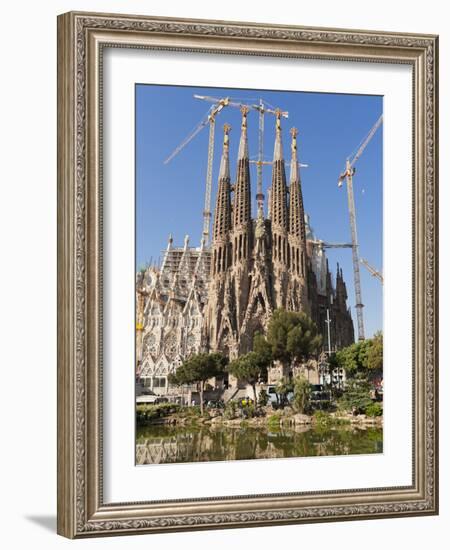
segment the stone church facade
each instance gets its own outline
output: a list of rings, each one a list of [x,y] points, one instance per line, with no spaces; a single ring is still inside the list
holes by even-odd
[[[187,236],[182,248],[174,247],[171,236],[160,268],[151,267],[138,273],[136,285],[137,323],[136,355],[137,361],[137,376],[157,393],[164,394],[171,391],[166,378],[190,355],[202,351],[221,351],[232,359],[251,350],[255,333],[266,331],[272,312],[278,308],[294,311],[305,311],[316,323],[323,335],[324,349],[338,349],[354,342],[353,322],[347,304],[347,293],[342,271],[338,266],[334,285],[324,250],[313,234],[304,210],[297,154],[297,130],[291,129],[291,152],[289,185],[286,177],[281,134],[281,115],[277,115],[271,186],[268,204],[268,216],[263,215],[263,197],[259,197],[256,218],[251,217],[251,189],[247,129],[247,111],[243,109],[235,183],[231,184],[229,149],[230,127],[225,124],[223,147],[216,198],[211,247],[206,247],[203,240],[199,248],[191,248]],[[327,311],[330,322],[330,342],[328,342]]]

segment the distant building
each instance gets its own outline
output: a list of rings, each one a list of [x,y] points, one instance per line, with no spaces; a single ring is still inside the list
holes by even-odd
[[[297,155],[297,131],[292,128],[290,180],[287,186],[281,136],[281,118],[277,116],[272,175],[267,219],[264,215],[261,200],[255,220],[251,216],[251,192],[247,132],[247,113],[244,108],[243,113],[235,184],[231,185],[229,151],[229,127],[225,125],[223,149],[219,175],[211,247],[206,247],[203,240],[199,248],[191,248],[187,236],[183,248],[174,248],[171,236],[160,268],[150,267],[137,274],[137,376],[161,395],[170,391],[167,378],[189,355],[203,351],[221,351],[232,359],[252,349],[254,333],[265,332],[274,308],[308,312],[322,333],[324,350],[341,348],[354,342],[353,322],[347,304],[347,293],[342,271],[338,266],[334,286],[324,250],[318,243],[305,216]],[[274,368],[273,380],[285,373]],[[330,321],[330,342],[328,342],[327,309]]]

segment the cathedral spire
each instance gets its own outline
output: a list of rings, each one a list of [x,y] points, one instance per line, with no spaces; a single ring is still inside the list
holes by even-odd
[[[223,149],[220,167],[217,196],[216,197],[215,215],[213,229],[214,248],[213,273],[225,271],[229,263],[227,241],[231,227],[230,169],[229,168],[229,139],[230,125],[224,124],[224,136]]]
[[[218,187],[216,202],[215,215],[213,233],[214,240],[216,240],[226,236],[231,227],[231,212],[230,189],[229,147],[229,133],[231,128],[229,124],[224,124],[224,135],[223,150],[220,167]]]
[[[247,224],[250,222],[251,212],[251,204],[250,181],[248,149],[247,132],[247,121],[248,107],[242,106],[241,110],[242,114],[241,134],[238,155],[238,161],[234,200],[233,219],[233,227],[236,229]]]
[[[281,110],[277,108],[276,115],[276,133],[274,151],[272,178],[272,183],[270,197],[271,205],[270,209],[273,228],[278,226],[283,230],[287,230],[288,219],[286,179],[282,145],[281,134]]]
[[[303,241],[305,240],[305,230],[304,211],[300,177],[298,168],[297,145],[297,139],[298,131],[296,128],[292,128],[290,132],[292,137],[291,148],[291,160],[290,183],[289,223],[289,230],[290,234]]]

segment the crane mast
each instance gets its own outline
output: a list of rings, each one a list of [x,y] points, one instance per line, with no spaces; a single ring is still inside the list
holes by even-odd
[[[164,164],[168,163],[186,146],[191,142],[196,135],[200,133],[205,126],[209,125],[208,155],[205,188],[205,197],[203,213],[203,224],[202,239],[205,246],[209,245],[211,213],[211,200],[213,169],[214,148],[215,134],[215,119],[217,114],[225,107],[234,107],[239,108],[244,107],[255,110],[259,112],[259,134],[257,172],[257,197],[258,211],[263,209],[264,201],[264,196],[262,190],[262,174],[263,156],[264,130],[264,117],[266,113],[272,114],[276,114],[278,110],[268,108],[261,98],[258,104],[246,105],[237,101],[233,101],[231,97],[219,98],[194,94],[194,98],[213,103],[207,115],[196,127],[176,148],[165,160]],[[280,110],[281,116],[288,118],[288,113]]]
[[[358,331],[358,340],[364,340],[365,338],[363,311],[363,307],[359,264],[359,248],[356,223],[356,215],[353,190],[353,176],[354,170],[348,159],[345,174],[347,186],[347,192],[348,206],[350,221],[352,248],[352,256],[354,279],[355,297],[356,301],[355,305],[357,317]]]
[[[355,172],[354,166],[356,162],[360,157],[371,140],[383,120],[383,116],[381,115],[369,132],[352,159],[348,158],[346,161],[346,166],[345,171],[339,176],[338,185],[340,188],[345,180],[347,185],[347,194],[352,246],[352,257],[354,278],[355,298],[355,305],[357,318],[358,332],[358,340],[365,340],[362,294],[361,287],[360,269],[359,246],[357,233],[356,216],[353,188],[353,176]]]
[[[203,227],[202,238],[205,246],[209,246],[209,238],[211,214],[211,196],[212,182],[213,162],[214,148],[215,126],[215,116],[211,116],[210,122],[208,146],[208,155],[207,172],[205,190],[205,198],[203,214]]]

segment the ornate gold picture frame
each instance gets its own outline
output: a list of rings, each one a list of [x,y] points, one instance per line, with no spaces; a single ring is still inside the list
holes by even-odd
[[[438,37],[429,35],[299,27],[262,24],[71,12],[58,17],[58,533],[70,538],[202,529],[213,529],[438,514],[438,274],[438,188]],[[412,358],[412,484],[404,486],[348,488],[298,492],[267,492],[262,481],[259,494],[159,500],[152,499],[151,489],[145,501],[106,502],[104,498],[103,397],[103,237],[103,56],[106,48],[141,49],[149,53],[156,51],[194,52],[200,55],[244,55],[258,57],[340,61],[344,62],[402,64],[412,68],[412,171],[411,194],[413,321],[411,349],[403,351]]]

